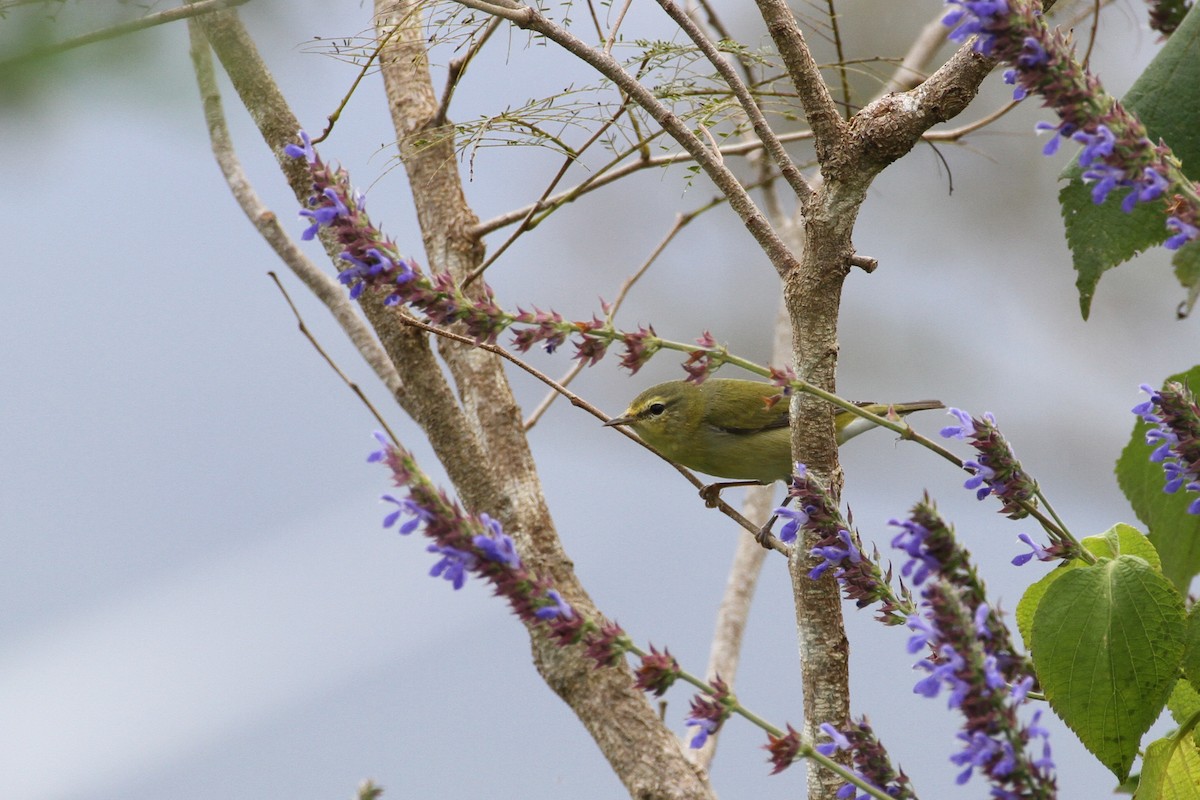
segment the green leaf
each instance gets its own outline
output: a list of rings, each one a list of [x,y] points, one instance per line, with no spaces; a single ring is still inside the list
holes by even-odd
[[[1193,737],[1182,731],[1175,736],[1157,740],[1149,745],[1145,754],[1141,776],[1134,800],[1200,800],[1200,752]]]
[[[1185,644],[1182,665],[1185,676],[1193,688],[1200,689],[1200,605],[1194,605],[1188,617]]]
[[[1179,249],[1172,259],[1175,274],[1181,285],[1188,290],[1187,298],[1181,303],[1177,313],[1182,318],[1190,315],[1200,295],[1200,243],[1191,242]]]
[[[1102,534],[1084,538],[1080,543],[1088,551],[1099,558],[1114,558],[1122,554],[1132,555],[1143,558],[1155,569],[1161,571],[1160,559],[1157,552],[1144,534],[1127,524],[1119,523]],[[1027,649],[1031,649],[1030,633],[1037,607],[1049,586],[1068,570],[1087,565],[1083,561],[1073,560],[1064,563],[1028,588],[1017,605],[1016,616],[1019,631]]]
[[[1131,215],[1120,210],[1125,191],[1113,191],[1104,205],[1096,206],[1091,201],[1091,187],[1081,182],[1082,169],[1074,162],[1062,175],[1070,181],[1060,192],[1060,203],[1077,278],[1082,316],[1087,319],[1095,288],[1103,272],[1122,263],[1138,253],[1165,240],[1168,234],[1162,203],[1140,204]],[[1195,181],[1200,175],[1200,138],[1194,134],[1200,126],[1200,14],[1189,14],[1122,100],[1123,105],[1136,113],[1146,127],[1152,141],[1164,139],[1184,166],[1184,172]]]
[[[1183,491],[1170,495],[1163,492],[1165,478],[1161,465],[1148,461],[1153,449],[1145,444],[1146,423],[1138,419],[1133,428],[1130,441],[1116,463],[1116,474],[1120,488],[1130,502],[1136,515],[1147,526],[1150,541],[1162,558],[1164,573],[1182,593],[1186,593],[1192,579],[1200,570],[1200,516],[1188,514],[1187,507],[1194,498]],[[1200,387],[1200,365],[1186,372],[1169,377],[1167,381],[1180,381],[1194,390]]]
[[[1176,724],[1182,725],[1190,718],[1200,712],[1200,692],[1188,680],[1180,679],[1176,683],[1168,700],[1167,706]]]
[[[1184,725],[1191,719],[1200,715],[1200,692],[1186,679],[1179,679],[1176,683],[1167,703],[1167,707],[1173,720],[1179,725]],[[1196,743],[1200,746],[1200,729],[1192,728],[1192,736]]]
[[[1053,709],[1079,737],[1083,744],[1121,781],[1127,777],[1138,750],[1140,738],[1159,715],[1178,676],[1186,623],[1182,597],[1164,576],[1141,557],[1122,555],[1096,564],[1067,570],[1047,588],[1033,618],[1031,652],[1039,681]]]
[[[1091,199],[1092,187],[1083,183],[1079,176],[1083,173],[1077,167],[1066,174],[1072,181],[1060,190],[1059,201],[1066,231],[1067,244],[1071,251],[1082,318],[1088,318],[1096,287],[1103,273],[1165,240],[1168,234],[1161,206],[1150,204],[1139,204],[1130,215],[1120,211],[1121,193],[1114,191],[1104,205],[1096,206]]]

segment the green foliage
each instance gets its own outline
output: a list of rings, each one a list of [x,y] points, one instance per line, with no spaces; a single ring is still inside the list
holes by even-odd
[[[1173,585],[1145,557],[1125,554],[1063,571],[1046,589],[1033,615],[1031,651],[1038,678],[1052,708],[1079,737],[1086,747],[1122,781],[1128,776],[1142,736],[1159,715],[1175,683],[1183,652],[1186,621],[1182,598]]]
[[[1179,313],[1181,317],[1189,314],[1200,296],[1200,244],[1192,242],[1185,245],[1176,252],[1172,259],[1175,275],[1180,284],[1188,289],[1187,298],[1181,304]]]
[[[1200,796],[1200,750],[1190,733],[1198,717],[1193,716],[1189,723],[1173,736],[1157,740],[1147,747],[1138,788],[1134,796],[1135,800],[1197,800]]]
[[[1167,707],[1172,719],[1179,725],[1184,725],[1195,716],[1200,713],[1200,692],[1186,679],[1179,679],[1176,684],[1168,700]],[[1193,729],[1193,738],[1200,746],[1200,730]]]
[[[1087,320],[1097,284],[1105,271],[1164,241],[1168,234],[1161,207],[1151,204],[1139,204],[1131,214],[1120,211],[1121,192],[1114,191],[1103,205],[1096,206],[1091,200],[1091,188],[1079,179],[1080,171],[1077,166],[1067,170],[1073,180],[1060,191],[1059,198],[1068,242],[1077,276],[1076,280],[1082,317]]]
[[[1128,525],[1120,523],[1102,534],[1085,538],[1080,542],[1084,548],[1099,558],[1112,559],[1124,554],[1136,556],[1146,560],[1155,570],[1162,571],[1158,553],[1143,533]],[[1018,604],[1016,614],[1018,629],[1027,648],[1031,649],[1031,633],[1036,610],[1048,588],[1068,571],[1085,566],[1083,561],[1073,560],[1063,563],[1027,589]]]
[[[1184,674],[1193,689],[1200,689],[1200,604],[1192,608],[1188,621],[1185,646],[1182,664]]]
[[[1096,206],[1091,201],[1091,188],[1081,181],[1082,170],[1073,163],[1062,175],[1070,181],[1059,193],[1068,244],[1072,252],[1082,316],[1087,319],[1096,286],[1102,274],[1140,252],[1165,240],[1168,235],[1162,203],[1140,204],[1132,214],[1126,214],[1119,208],[1125,192],[1113,191],[1104,205]],[[1200,138],[1194,134],[1200,124],[1200,13],[1188,16],[1123,99],[1122,104],[1136,113],[1145,125],[1152,140],[1164,139],[1183,163],[1185,173],[1194,180],[1200,178]],[[1177,275],[1191,294],[1199,291],[1200,270],[1191,268],[1200,255],[1187,256],[1187,266],[1176,262]]]
[[[1200,713],[1200,692],[1187,680],[1182,679],[1177,682],[1168,700],[1167,707],[1176,723],[1182,725],[1195,714]]]
[[[1200,572],[1200,517],[1186,513],[1190,500],[1185,492],[1164,494],[1165,479],[1161,465],[1148,461],[1152,450],[1145,442],[1146,423],[1138,419],[1133,428],[1130,440],[1116,463],[1116,474],[1120,488],[1130,502],[1137,517],[1148,528],[1150,541],[1162,558],[1164,574],[1185,594],[1194,575]],[[1200,387],[1200,365],[1186,372],[1171,376],[1168,380],[1184,383],[1194,390]]]

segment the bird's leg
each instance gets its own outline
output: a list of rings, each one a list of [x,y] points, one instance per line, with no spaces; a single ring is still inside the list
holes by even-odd
[[[725,489],[746,486],[763,485],[761,481],[747,480],[741,481],[719,482],[704,486],[700,489],[699,493],[707,508],[715,508],[719,501],[720,492]]]
[[[772,528],[778,518],[778,514],[773,514],[767,522],[755,535],[756,541],[764,548],[770,548],[769,541],[772,535]],[[788,493],[785,497],[780,507],[786,507],[790,503],[792,496]]]

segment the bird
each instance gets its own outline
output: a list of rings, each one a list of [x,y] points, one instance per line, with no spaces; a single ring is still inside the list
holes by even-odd
[[[637,395],[622,414],[603,423],[607,427],[626,426],[670,461],[699,472],[734,482],[708,485],[701,493],[710,505],[715,504],[715,493],[731,486],[790,480],[793,470],[788,402],[779,400],[783,390],[779,385],[753,380],[711,378],[700,384],[679,380],[654,385]],[[904,403],[856,403],[862,408],[879,416],[893,411],[900,416],[919,411],[946,407],[938,400],[927,400]],[[838,445],[877,425],[846,410],[839,410],[835,417]]]

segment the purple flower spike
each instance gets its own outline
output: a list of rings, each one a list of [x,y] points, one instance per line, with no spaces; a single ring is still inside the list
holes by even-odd
[[[1149,395],[1149,400],[1134,407],[1132,411],[1151,427],[1146,431],[1145,442],[1155,448],[1148,457],[1152,463],[1161,463],[1164,473],[1164,493],[1174,494],[1182,488],[1190,492],[1200,492],[1200,407],[1189,388],[1178,382],[1169,382],[1160,391],[1143,384],[1140,389]],[[1189,514],[1200,514],[1200,502],[1193,501],[1188,508]]]

